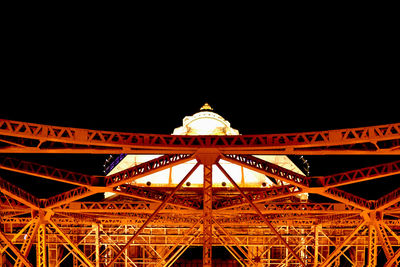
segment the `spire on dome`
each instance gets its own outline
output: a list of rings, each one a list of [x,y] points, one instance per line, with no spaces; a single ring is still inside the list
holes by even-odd
[[[207,103],[205,103],[200,109],[200,111],[212,111],[213,109],[214,108],[210,108],[212,107]]]

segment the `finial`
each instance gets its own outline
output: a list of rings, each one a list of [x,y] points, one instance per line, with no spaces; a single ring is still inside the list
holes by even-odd
[[[213,110],[213,108],[211,108],[211,106],[207,103],[206,103],[200,108],[200,112],[201,111]]]

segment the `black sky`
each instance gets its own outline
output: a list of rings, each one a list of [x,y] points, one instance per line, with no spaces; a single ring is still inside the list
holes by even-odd
[[[28,23],[14,23],[4,31],[2,65],[3,65],[0,114],[5,118],[78,127],[137,132],[153,132],[168,133],[181,124],[182,118],[195,112],[206,101],[243,133],[286,132],[354,127],[397,122],[400,117],[398,109],[399,71],[399,44],[392,31],[388,21],[374,22],[352,20],[337,22],[310,23],[309,19],[278,24],[260,23],[256,26],[250,22],[212,20],[207,23],[179,23],[171,18],[171,23],[149,23],[134,27],[130,32],[121,27],[88,27],[93,25],[68,22],[61,20],[52,23],[39,18]]]

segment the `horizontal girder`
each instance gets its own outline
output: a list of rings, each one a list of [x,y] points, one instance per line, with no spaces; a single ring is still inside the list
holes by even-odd
[[[32,208],[53,208],[101,192],[111,192],[144,200],[160,202],[168,195],[165,191],[143,187],[138,187],[126,184],[136,179],[185,162],[194,158],[188,154],[174,154],[163,156],[109,176],[103,177],[98,177],[82,174],[25,161],[4,157],[0,163],[0,168],[67,183],[83,185],[69,191],[54,196],[47,199],[38,199],[29,193],[1,178],[0,188],[4,194]],[[367,200],[334,187],[345,184],[361,182],[367,180],[381,178],[387,176],[400,174],[400,165],[399,161],[378,165],[328,176],[315,178],[302,175],[250,155],[240,155],[228,154],[220,155],[223,159],[285,182],[290,185],[276,186],[269,188],[254,188],[249,195],[254,202],[261,202],[270,201],[303,193],[316,193],[353,206],[361,210],[372,210],[376,209],[380,211],[397,203],[400,199],[400,190],[395,190],[376,200]],[[220,198],[212,204],[215,209],[223,209],[235,206],[245,205],[246,201],[240,196]],[[179,196],[174,196],[171,204],[195,208],[199,208],[201,201]]]
[[[53,126],[0,119],[0,139],[5,145],[0,148],[0,152],[8,153],[141,153],[165,154],[170,153],[193,153],[200,148],[218,148],[222,153],[263,154],[351,154],[398,154],[400,147],[400,123],[367,127],[298,133],[225,136],[187,136],[152,134],[143,134],[103,131],[66,127]]]
[[[35,163],[7,157],[0,156],[0,168],[12,171],[31,175],[53,180],[57,181],[76,185],[80,186],[97,185],[98,177],[93,176],[70,171],[39,164]]]

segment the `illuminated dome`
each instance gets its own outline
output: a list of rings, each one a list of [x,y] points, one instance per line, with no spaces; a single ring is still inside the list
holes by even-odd
[[[183,120],[183,125],[177,128],[173,131],[173,135],[239,135],[238,130],[231,128],[230,123],[221,116],[213,111],[212,107],[207,103],[202,106],[200,111],[191,116],[186,116]],[[130,183],[136,186],[151,187],[176,187],[184,176],[196,163],[196,158],[189,161],[149,175],[135,180]],[[219,162],[235,181],[239,185],[244,188],[251,188],[270,187],[277,186],[276,182],[270,179],[265,175],[229,162],[221,159]],[[125,155],[107,175],[111,175],[129,168],[156,158],[162,155],[153,155],[134,154],[130,155]],[[304,175],[300,169],[285,155],[253,155],[259,158],[290,170]],[[203,166],[200,166],[189,178],[184,188],[188,187],[193,188],[199,188],[203,187]],[[213,187],[218,187],[233,188],[233,186],[219,169],[213,165]],[[303,199],[307,199],[308,195],[305,193],[297,195]],[[106,197],[110,196],[115,194],[106,192]],[[281,184],[288,184],[284,182]]]
[[[191,116],[186,116],[183,120],[183,126],[177,128],[173,131],[173,135],[239,135],[239,131],[230,127],[230,123],[221,116],[213,111],[212,107],[207,103],[205,103],[198,113]]]

